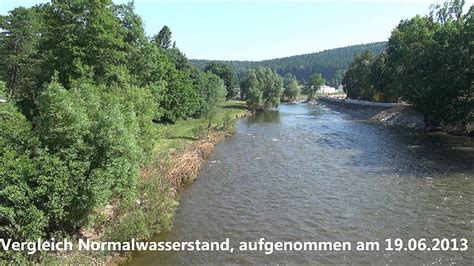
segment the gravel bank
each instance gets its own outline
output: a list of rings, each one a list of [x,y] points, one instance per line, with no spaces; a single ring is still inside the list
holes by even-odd
[[[423,115],[415,110],[409,105],[401,105],[399,104],[391,106],[386,106],[370,105],[365,102],[361,104],[330,100],[323,98],[319,98],[318,103],[327,107],[341,112],[348,113],[360,119],[379,121],[389,125],[397,125],[411,128],[424,129],[426,128]]]
[[[350,115],[360,119],[378,121],[390,125],[395,125],[418,129],[422,129],[428,131],[442,131],[454,135],[460,135],[474,137],[474,123],[470,123],[464,127],[459,125],[447,125],[443,124],[437,127],[433,127],[425,123],[424,116],[409,105],[399,104],[390,104],[382,105],[373,102],[350,100],[344,100],[335,98],[323,97],[318,98],[318,103],[331,109],[350,114]]]

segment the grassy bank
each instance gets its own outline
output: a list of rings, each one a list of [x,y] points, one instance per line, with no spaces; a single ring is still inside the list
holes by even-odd
[[[234,124],[237,119],[248,114],[245,107],[245,102],[239,101],[227,101],[220,109],[214,120],[210,129],[207,128],[208,121],[201,119],[189,119],[166,125],[162,124],[155,125],[155,146],[152,158],[142,167],[137,187],[137,193],[126,198],[116,199],[104,208],[95,212],[96,219],[88,226],[79,230],[78,237],[101,241],[128,241],[132,238],[139,239],[146,239],[157,233],[170,229],[172,225],[172,219],[179,202],[179,190],[182,185],[192,182],[196,178],[199,171],[201,162],[209,157],[213,152],[214,144],[234,131]],[[47,263],[117,263],[127,259],[128,254],[121,254],[104,251],[88,253],[84,252],[74,251],[61,254],[44,254],[42,262]]]

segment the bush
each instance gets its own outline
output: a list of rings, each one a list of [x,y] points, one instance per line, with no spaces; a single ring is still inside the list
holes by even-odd
[[[0,166],[1,228],[2,236],[20,240],[46,237],[53,232],[69,230],[85,223],[93,210],[101,207],[112,198],[124,196],[134,193],[138,178],[138,170],[141,163],[148,157],[152,149],[151,118],[153,114],[151,92],[137,88],[130,88],[119,93],[114,89],[98,88],[86,83],[75,84],[74,88],[68,91],[59,84],[53,81],[38,99],[38,111],[33,121],[35,125],[34,130],[30,122],[9,103],[0,105],[2,123],[0,127]]]
[[[31,240],[43,237],[50,228],[58,228],[67,215],[67,206],[71,198],[71,192],[68,188],[68,170],[58,157],[50,154],[44,149],[40,148],[40,142],[33,132],[31,125],[21,113],[11,104],[0,104],[0,157],[0,200],[2,204],[0,208],[0,227],[1,237],[19,240]]]

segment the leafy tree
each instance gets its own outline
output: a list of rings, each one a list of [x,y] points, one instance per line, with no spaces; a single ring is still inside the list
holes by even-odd
[[[349,98],[358,99],[368,100],[372,100],[376,92],[372,83],[371,76],[371,72],[372,64],[375,59],[373,55],[369,51],[365,51],[365,52],[355,57],[354,62],[350,64],[349,68],[345,74],[342,82],[344,86],[344,90]]]
[[[252,111],[262,111],[263,109],[264,104],[263,95],[263,91],[261,90],[257,87],[249,87],[247,93],[246,100],[247,108]]]
[[[254,111],[262,109],[264,103],[263,98],[263,92],[261,88],[262,86],[257,76],[257,72],[253,69],[246,74],[246,78],[242,81],[240,85],[241,89],[241,96],[243,96],[246,101],[248,109]]]
[[[268,109],[269,108],[277,107],[279,106],[282,93],[283,82],[281,77],[275,71],[268,68],[258,68],[257,71],[260,75],[260,76],[263,81],[263,90],[264,108]]]
[[[13,100],[19,103],[22,109],[25,114],[30,114],[33,103],[37,85],[36,78],[39,68],[39,59],[37,53],[39,41],[37,37],[40,30],[40,22],[36,10],[21,7],[10,11],[8,15],[4,16],[0,16],[0,54],[2,54],[2,60],[0,60],[0,76],[7,82],[8,94],[6,98]]]
[[[237,81],[237,79],[230,65],[222,62],[214,61],[212,61],[208,63],[204,69],[205,72],[209,71],[221,78],[224,82],[227,91],[226,98],[226,99],[230,99],[234,97],[238,94]]]
[[[473,100],[472,69],[473,62],[471,54],[472,49],[472,20],[473,6],[466,14],[462,13],[464,1],[448,1],[441,5],[434,5],[430,16],[416,16],[408,20],[404,20],[393,30],[388,43],[386,51],[376,58],[366,53],[356,57],[346,73],[343,82],[349,97],[371,100],[375,93],[382,93],[389,99],[399,98],[413,104],[416,109],[423,113],[427,122],[436,126],[442,123],[464,126],[472,121]]]
[[[430,12],[430,17],[442,24],[446,24],[449,21],[462,19],[463,15],[463,7],[465,3],[465,0],[450,0],[445,2],[442,4],[438,3],[432,4]]]
[[[315,97],[317,91],[320,90],[320,87],[325,84],[325,81],[320,73],[316,73],[318,74],[313,74],[310,78],[309,82],[308,82],[303,91],[303,93],[307,95],[308,97],[308,101],[313,100]]]
[[[189,62],[187,58],[178,48],[174,47],[167,50],[165,52],[169,59],[175,66],[178,70],[188,72],[190,75],[193,71],[193,67],[194,68]]]
[[[473,62],[472,51],[474,51],[472,41],[473,34],[472,30],[473,17],[473,6],[466,15],[462,15],[464,1],[451,1],[445,3],[442,9],[437,10],[436,25],[432,38],[433,44],[428,51],[432,54],[429,58],[430,64],[426,67],[426,76],[422,77],[427,81],[423,88],[418,82],[416,90],[423,93],[425,97],[419,98],[412,98],[406,94],[402,96],[407,100],[413,102],[418,109],[424,113],[427,121],[434,124],[441,123],[465,125],[473,121],[473,115],[474,105],[473,98],[474,94],[473,77]]]
[[[47,28],[45,35],[45,41],[42,45],[41,53],[49,55],[43,65],[43,77],[51,77],[54,71],[58,71],[59,82],[69,88],[69,81],[89,76],[96,82],[109,84],[113,82],[122,84],[130,79],[127,67],[127,46],[124,41],[127,31],[122,26],[119,20],[113,12],[114,8],[111,0],[57,0],[46,6],[44,11]]]
[[[165,25],[160,31],[158,34],[153,37],[153,40],[158,46],[160,48],[163,50],[166,50],[171,48],[171,37],[172,33],[169,27]]]
[[[173,67],[166,71],[164,79],[167,89],[160,103],[163,113],[162,121],[169,122],[174,122],[180,119],[184,119],[191,116],[197,112],[201,105],[201,101],[198,87],[196,87],[188,73],[177,70]]]
[[[249,110],[254,111],[262,111],[264,106],[263,93],[258,87],[250,87],[248,91],[248,93],[246,103]]]
[[[136,14],[133,2],[128,2],[130,3],[119,5],[114,5],[112,9],[120,24],[124,31],[123,36],[125,50],[127,51],[126,55],[127,67],[130,77],[130,82],[135,85],[142,87],[151,84],[158,83],[162,81],[164,69],[169,62],[166,58],[165,54],[154,45],[150,41],[145,32],[142,19]]]
[[[166,26],[164,26],[157,35],[152,38],[152,42],[154,46],[158,48],[168,57],[169,61],[173,63],[178,70],[187,72],[192,73],[194,67],[190,64],[187,58],[175,45],[175,42],[171,47],[171,36],[172,34],[170,28]],[[199,77],[196,75],[196,80]]]
[[[201,82],[200,86],[201,90],[201,94],[204,101],[203,113],[208,122],[208,130],[212,125],[212,123],[215,116],[219,107],[225,99],[227,92],[225,88],[224,82],[216,75],[209,71],[202,74],[201,77]]]
[[[384,100],[390,102],[397,101],[396,93],[391,90],[390,83],[391,82],[389,73],[387,75],[387,69],[386,65],[387,55],[385,51],[383,53],[376,57],[373,61],[370,68],[370,81],[372,88],[373,86],[374,93],[380,93],[384,96]]]
[[[438,27],[433,20],[428,17],[417,16],[409,20],[403,20],[392,32],[387,49],[387,70],[394,81],[391,85],[393,90],[397,92],[402,98],[416,101],[426,96],[422,91],[426,84],[426,79],[429,69],[425,66],[431,63],[433,41],[433,35],[436,27]]]
[[[246,100],[248,97],[250,88],[254,88],[259,86],[255,71],[253,68],[246,73],[245,77],[241,80],[239,85],[240,89],[240,96],[241,100]]]
[[[274,107],[278,107],[282,91],[282,86],[283,82],[281,77],[274,71],[269,68],[259,67],[259,68],[250,70],[247,74],[245,79],[241,83],[241,88],[247,102],[248,108],[253,111],[262,111],[262,110]]]
[[[114,14],[125,31],[124,36],[124,40],[127,45],[134,46],[143,45],[148,39],[145,33],[143,22],[141,18],[135,11],[134,2],[129,2],[125,4],[113,5],[112,10]]]
[[[154,120],[160,119],[160,121],[173,123],[178,120],[198,115],[199,111],[202,106],[202,99],[199,90],[199,72],[189,62],[185,55],[176,47],[170,47],[171,39],[171,30],[165,25],[160,33],[154,37],[152,42],[155,50],[151,49],[155,54],[155,58],[152,58],[154,64],[158,67],[157,72],[158,76],[149,76],[154,82],[150,85],[152,89],[152,93],[159,102],[158,113],[161,116],[156,116]],[[159,54],[163,52],[165,59]]]
[[[299,94],[300,92],[298,81],[294,80],[292,82],[288,84],[283,93],[283,96],[289,101],[294,101]]]

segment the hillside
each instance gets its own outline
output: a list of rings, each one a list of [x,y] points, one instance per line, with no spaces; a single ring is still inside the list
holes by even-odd
[[[329,82],[336,78],[341,79],[341,74],[345,71],[355,55],[365,50],[369,50],[376,54],[381,53],[386,45],[386,41],[366,44],[356,45],[326,50],[320,52],[293,56],[261,61],[221,61],[229,63],[240,78],[248,69],[260,66],[268,66],[275,70],[282,76],[288,73],[292,73],[300,80],[308,80],[309,76],[315,73],[322,73],[323,77]],[[209,60],[197,60],[193,59],[189,61],[202,71]]]

